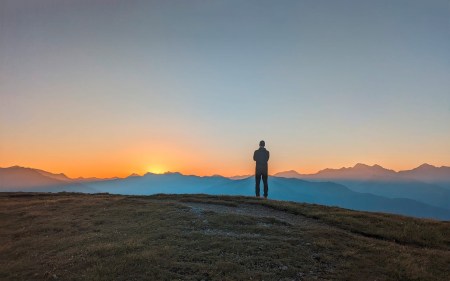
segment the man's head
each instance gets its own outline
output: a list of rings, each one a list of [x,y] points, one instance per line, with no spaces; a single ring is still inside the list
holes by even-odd
[[[265,147],[265,141],[263,140],[261,140],[259,144],[260,147]]]

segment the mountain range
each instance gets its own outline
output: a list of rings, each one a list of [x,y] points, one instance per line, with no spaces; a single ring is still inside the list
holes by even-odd
[[[325,169],[313,174],[301,174],[295,171],[290,171],[278,173],[273,176],[302,179],[312,181],[330,181],[344,185],[354,191],[374,194],[390,198],[405,198],[412,199],[434,206],[450,209],[450,167],[436,167],[428,164],[424,164],[414,169],[397,172],[393,170],[386,169],[378,165],[371,166],[359,163],[352,167],[346,167],[338,169]]]
[[[270,198],[275,199],[329,205],[358,210],[384,212],[446,220],[450,220],[450,190],[437,184],[435,180],[431,175],[439,175],[439,183],[446,183],[447,167],[431,167],[423,165],[415,169],[408,171],[396,172],[377,165],[372,166],[358,164],[351,168],[333,169],[325,169],[314,175],[302,175],[294,171],[279,173],[269,178],[270,190]],[[106,179],[92,178],[78,178],[72,179],[63,174],[57,174],[37,169],[16,166],[7,168],[0,168],[0,192],[15,191],[58,192],[62,191],[92,193],[105,192],[118,194],[141,195],[147,195],[161,193],[170,193],[174,194],[193,193],[237,195],[254,196],[254,178],[242,176],[229,178],[221,176],[198,176],[175,173],[156,174],[148,173],[142,176],[133,174],[125,178],[110,178]]]
[[[359,163],[352,167],[345,167],[338,169],[330,169],[328,168],[320,171],[314,174],[301,174],[294,170],[277,173],[273,176],[294,178],[317,179],[361,180],[367,180],[380,179],[392,181],[412,181],[414,180],[429,183],[450,183],[450,167],[445,166],[437,167],[425,163],[411,170],[397,171],[387,169],[379,165],[371,166]]]

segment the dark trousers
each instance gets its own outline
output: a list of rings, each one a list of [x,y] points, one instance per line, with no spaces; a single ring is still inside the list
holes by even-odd
[[[260,182],[261,178],[262,178],[264,186],[264,197],[267,197],[268,195],[268,173],[266,172],[258,172],[258,170],[255,174],[255,179],[256,183],[255,186],[255,190],[256,196],[260,196]]]

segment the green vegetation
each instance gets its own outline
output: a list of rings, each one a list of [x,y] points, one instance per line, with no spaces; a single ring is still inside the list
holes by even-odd
[[[0,197],[0,280],[229,280],[445,280],[450,274],[450,223],[376,213],[358,212],[338,208],[243,197],[192,195],[127,196],[103,194],[93,195],[65,193],[51,194],[41,193],[2,193]]]

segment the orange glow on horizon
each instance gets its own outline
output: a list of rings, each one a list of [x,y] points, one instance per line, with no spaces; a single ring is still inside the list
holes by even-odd
[[[249,165],[250,169],[239,169],[241,170],[224,169],[220,171],[211,167],[210,168],[192,167],[184,168],[178,167],[178,169],[174,168],[169,168],[169,165],[149,165],[138,168],[134,164],[133,167],[120,167],[116,166],[104,167],[104,169],[90,169],[86,167],[78,167],[72,170],[66,169],[61,169],[59,165],[54,164],[48,165],[43,165],[19,163],[12,163],[5,165],[3,162],[0,167],[4,168],[12,166],[19,166],[40,169],[53,173],[62,173],[71,178],[86,177],[108,178],[115,177],[123,178],[133,174],[143,175],[149,172],[155,174],[163,174],[169,172],[178,172],[184,175],[208,176],[219,175],[227,177],[249,175],[253,175],[253,165]],[[294,168],[284,168],[278,167],[275,169],[269,168],[269,174],[271,175],[285,171],[294,170],[301,174],[313,174],[325,168],[338,169],[344,167],[352,167],[357,163],[351,163],[353,164],[338,166],[331,166],[320,168],[310,168],[308,169],[304,167]],[[381,164],[377,164],[387,169],[391,169],[395,171],[407,170],[415,168],[419,165],[394,169],[392,167]],[[378,163],[365,163],[362,161],[360,162],[371,166]],[[434,165],[438,167],[447,165]]]
[[[149,172],[155,174],[165,174],[163,173],[168,172],[168,170],[164,167],[160,165],[152,165],[147,168],[147,172]]]
[[[56,141],[52,139],[45,139],[35,142],[32,147],[28,143],[29,138],[17,139],[8,143],[10,150],[1,149],[0,167],[20,166],[40,169],[54,173],[65,173],[69,178],[86,177],[108,178],[113,177],[126,177],[134,173],[142,175],[148,172],[159,174],[166,172],[179,172],[186,175],[194,175],[203,176],[220,175],[228,177],[239,175],[252,175],[254,171],[253,152],[256,147],[246,143],[230,148],[219,146],[209,141],[206,137],[191,140],[185,139],[181,142],[171,135],[156,137],[143,134],[132,136],[132,140],[128,138],[110,138],[107,143],[101,138],[85,139],[81,138],[77,141],[70,139]],[[302,174],[312,174],[326,168],[338,169],[342,167],[351,167],[358,163],[370,165],[378,164],[387,169],[392,169],[396,171],[412,169],[424,163],[428,163],[437,166],[448,166],[445,155],[441,154],[433,158],[409,153],[398,153],[392,156],[383,156],[375,150],[371,154],[367,152],[358,156],[343,152],[338,155],[333,155],[334,150],[323,151],[319,150],[311,151],[307,150],[299,151],[274,145],[268,147],[272,157],[269,161],[269,175],[284,171],[294,170]]]

